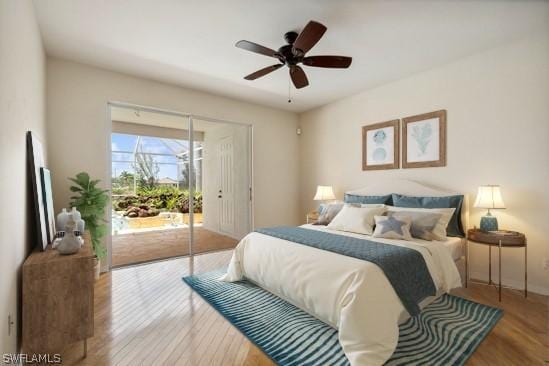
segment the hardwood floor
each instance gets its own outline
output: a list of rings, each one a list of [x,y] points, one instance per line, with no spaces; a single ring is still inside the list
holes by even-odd
[[[113,235],[112,240],[112,265],[116,267],[131,264],[139,263],[168,258],[188,255],[189,232],[189,228],[175,228],[175,229],[140,232],[125,234]],[[236,239],[196,226],[194,229],[194,254],[202,253],[234,248],[239,243]]]
[[[195,274],[224,266],[228,263],[232,250],[194,256],[193,262],[188,258],[179,258],[116,270],[103,275],[96,285],[95,308],[95,336],[88,341],[88,358],[82,359],[82,343],[70,346],[63,354],[64,364],[73,365],[244,365],[274,365],[268,358],[210,306],[180,280],[182,276],[189,275],[193,266]],[[469,361],[467,365],[539,365],[548,359],[548,298],[530,293],[526,300],[519,291],[504,290],[503,301],[499,303],[494,289],[480,285],[473,285],[466,289],[461,289],[454,294],[482,303],[503,308],[506,313]]]

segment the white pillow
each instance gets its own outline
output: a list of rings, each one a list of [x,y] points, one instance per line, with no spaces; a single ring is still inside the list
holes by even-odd
[[[436,213],[441,214],[440,218],[432,232],[436,236],[437,240],[441,240],[443,241],[447,240],[447,234],[446,230],[449,223],[456,208],[417,208],[399,207],[387,206],[388,212],[401,212],[406,211],[413,212]]]
[[[378,215],[382,215],[388,210],[384,207],[363,207],[350,204],[346,204],[342,209],[330,223],[327,228],[334,230],[351,232],[355,233],[371,235],[373,232],[373,227],[375,223],[374,216]]]
[[[406,240],[410,241],[413,240],[410,230],[411,228],[412,218],[407,216],[375,216],[375,230],[372,237]]]

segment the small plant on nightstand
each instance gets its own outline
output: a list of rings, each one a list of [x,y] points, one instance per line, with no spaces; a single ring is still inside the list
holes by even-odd
[[[75,184],[70,187],[71,192],[73,192],[77,195],[71,197],[70,205],[79,211],[90,233],[93,249],[98,261],[97,266],[100,267],[100,260],[105,257],[107,253],[102,241],[107,232],[107,222],[104,218],[105,214],[105,209],[109,200],[108,191],[97,187],[100,180],[91,180],[89,174],[85,172],[77,173],[76,178],[68,178]]]

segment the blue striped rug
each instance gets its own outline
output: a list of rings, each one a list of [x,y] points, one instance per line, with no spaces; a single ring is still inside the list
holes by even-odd
[[[272,294],[249,282],[226,283],[216,280],[224,273],[220,270],[182,278],[187,283],[275,362],[280,365],[349,365],[339,343],[337,330]],[[444,295],[431,304],[418,316],[410,319],[400,326],[399,342],[396,350],[386,365],[463,365],[503,314],[501,310],[449,295]]]

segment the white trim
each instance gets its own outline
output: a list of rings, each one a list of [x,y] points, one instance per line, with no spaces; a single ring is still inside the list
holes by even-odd
[[[502,277],[502,282],[503,286],[510,287],[517,290],[524,290],[524,280],[517,280],[509,278]],[[544,286],[534,285],[528,283],[528,292],[531,292],[543,295],[549,295],[549,288]],[[488,272],[470,272],[470,279],[475,280],[488,281]],[[494,296],[498,296],[496,291],[494,288]],[[491,276],[494,278],[494,271]],[[497,274],[497,268],[496,270],[496,276]]]
[[[243,122],[239,122],[209,117],[198,115],[196,114],[184,113],[172,110],[153,107],[118,101],[110,101],[106,103],[111,107],[118,107],[136,110],[148,112],[159,113],[182,117],[185,118],[189,118],[191,117],[197,120],[200,120],[212,122],[233,124],[242,125],[246,125],[251,126],[251,123]]]
[[[106,128],[106,136],[108,149],[107,150],[107,173],[106,186],[109,190],[109,197],[107,210],[107,234],[105,237],[105,243],[107,251],[106,260],[107,263],[102,265],[101,272],[105,272],[111,271],[112,267],[112,131],[111,108],[107,103],[106,110],[107,121]]]

